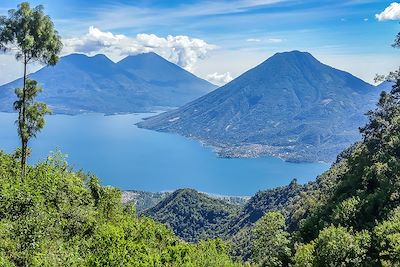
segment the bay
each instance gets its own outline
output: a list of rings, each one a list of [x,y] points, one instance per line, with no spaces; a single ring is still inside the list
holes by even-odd
[[[205,147],[198,142],[175,134],[161,133],[135,127],[135,123],[152,114],[128,114],[107,116],[95,113],[72,116],[66,115],[54,115],[46,117],[46,127],[30,144],[32,154],[29,160],[32,163],[45,160],[50,151],[54,151],[58,148],[63,153],[68,155],[68,162],[76,170],[82,169],[98,176],[104,185],[116,186],[124,190],[132,189],[156,192],[161,191],[169,191],[181,188],[192,188],[204,192],[226,195],[249,196],[260,190],[286,185],[295,177],[301,184],[312,180],[329,168],[329,164],[323,163],[290,163],[274,157],[265,157],[250,159],[230,159],[220,158],[209,148]],[[10,113],[0,113],[0,149],[9,153],[19,146],[15,124],[16,114]]]

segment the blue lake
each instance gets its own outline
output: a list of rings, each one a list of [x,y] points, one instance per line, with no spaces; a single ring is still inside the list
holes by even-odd
[[[157,191],[172,190],[180,188],[193,188],[197,190],[212,193],[228,195],[251,195],[258,191],[288,184],[295,177],[302,183],[310,181],[329,168],[329,164],[319,163],[289,163],[273,157],[267,157],[251,159],[228,159],[218,158],[211,149],[203,146],[198,142],[173,134],[161,133],[137,128],[134,124],[150,114],[134,114],[105,116],[101,114],[86,114],[77,116],[59,115],[48,116],[46,127],[30,145],[33,151],[30,161],[32,163],[45,159],[49,152],[59,148],[63,153],[68,155],[68,162],[76,169],[81,169],[96,174],[101,180],[104,185],[110,185],[125,189],[133,189],[149,191]],[[15,125],[16,114],[0,113],[0,149],[10,153],[19,145]]]

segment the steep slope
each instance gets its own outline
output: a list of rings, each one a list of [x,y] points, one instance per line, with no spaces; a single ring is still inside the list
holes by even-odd
[[[373,106],[379,94],[375,87],[347,73],[322,64],[309,53],[294,51],[293,52],[279,53],[222,87],[176,110],[164,113],[140,123],[140,127],[161,131],[174,132],[203,141],[215,147],[222,156],[245,157],[265,154],[278,156],[295,161],[315,161],[319,160],[332,161],[341,150],[359,138],[358,127],[363,125],[366,121],[363,114]]]
[[[188,73],[182,69],[153,53],[149,55],[143,55],[131,56],[119,63],[115,63],[102,54],[91,57],[79,54],[72,54],[61,58],[59,63],[53,67],[45,67],[37,72],[30,75],[31,78],[37,80],[45,90],[38,98],[49,104],[56,113],[64,113],[97,112],[110,113],[147,111],[156,109],[160,107],[175,107],[180,106],[212,90],[215,86]],[[22,85],[23,80],[19,79],[0,87],[0,111],[11,111],[13,102],[15,98],[14,93],[15,88]],[[149,81],[150,73],[162,77],[163,72],[168,75],[173,73],[169,71],[164,71],[164,69],[174,69],[173,75],[166,84],[153,79]],[[136,62],[136,68],[140,70],[136,73],[126,66],[132,61]],[[181,86],[176,88],[173,86],[175,82]],[[142,62],[141,58],[146,58],[146,62]],[[184,83],[186,86],[183,91]]]
[[[176,106],[181,106],[181,102],[187,103],[207,93],[208,93],[217,86],[213,86],[208,82],[199,78],[187,71],[172,63],[152,52],[149,53],[141,54],[134,56],[129,56],[117,63],[118,67],[135,76],[140,77],[153,86],[158,87],[162,87],[165,94],[164,99],[166,101],[177,102]]]
[[[296,180],[293,180],[289,185],[273,189],[258,192],[252,197],[250,199],[235,219],[234,219],[229,223],[229,227],[227,228],[228,236],[232,236],[244,228],[251,227],[257,221],[266,213],[270,211],[277,211],[286,212],[290,206],[299,198],[301,192],[305,191],[306,187],[298,184]]]
[[[237,234],[240,230],[249,228],[266,213],[270,211],[281,211],[288,214],[290,211],[290,206],[300,198],[300,194],[311,188],[311,185],[299,185],[295,179],[287,186],[286,186],[259,192],[249,199],[243,207],[230,204],[223,200],[214,198],[190,189],[180,189],[166,196],[156,205],[150,209],[144,210],[143,214],[149,216],[173,229],[176,234],[186,240],[191,241],[197,241],[201,239],[208,239],[218,237],[223,237],[228,238]]]
[[[327,171],[321,175],[314,181],[304,185],[299,185],[295,179],[289,185],[273,189],[258,192],[250,199],[245,207],[240,211],[239,215],[230,222],[227,227],[225,236],[229,237],[231,243],[232,255],[239,260],[248,260],[252,253],[253,239],[254,241],[253,230],[256,222],[260,219],[267,213],[273,211],[277,211],[281,212],[285,215],[287,228],[288,232],[294,232],[298,230],[301,220],[304,220],[316,206],[325,201],[330,195],[337,182],[338,176],[341,170],[342,162],[337,162]]]
[[[231,220],[231,218],[237,215],[239,208],[238,206],[229,204],[221,200],[215,199],[190,189],[182,189],[174,192],[154,207],[145,211],[144,215],[148,216],[168,226],[180,237],[187,241],[197,241],[201,239],[206,239],[215,238],[223,236],[226,228],[226,224]]]
[[[130,190],[128,191],[122,191],[122,203],[125,204],[132,204],[134,205],[137,212],[138,213],[140,213],[149,208],[151,208],[155,206],[164,199],[172,193],[168,192],[147,192],[134,190]]]

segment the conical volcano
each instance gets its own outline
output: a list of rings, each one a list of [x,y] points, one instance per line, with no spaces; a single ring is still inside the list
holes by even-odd
[[[348,73],[331,67],[320,62],[309,53],[294,51],[276,54],[259,65],[222,87],[178,109],[161,114],[140,123],[140,127],[168,132],[173,132],[199,140],[216,148],[220,155],[230,157],[250,157],[264,155],[278,156],[291,161],[331,161],[347,146],[360,138],[358,128],[366,122],[364,113],[375,106],[379,93],[375,87]]]

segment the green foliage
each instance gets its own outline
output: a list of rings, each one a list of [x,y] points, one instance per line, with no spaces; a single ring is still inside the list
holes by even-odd
[[[46,104],[38,102],[33,102],[38,93],[42,91],[42,88],[38,87],[36,81],[28,79],[26,82],[25,92],[23,92],[23,88],[16,89],[16,93],[18,100],[14,102],[14,107],[17,112],[21,111],[23,105],[25,105],[26,113],[25,121],[19,130],[19,134],[22,138],[29,139],[33,137],[36,137],[36,133],[40,131],[44,126],[45,123],[44,119],[44,115],[51,113]],[[23,98],[25,98],[25,102],[23,102]]]
[[[223,241],[218,239],[211,241],[201,241],[195,246],[198,251],[190,256],[191,265],[187,266],[217,266],[221,267],[230,266],[243,266],[240,264],[232,264],[230,258],[227,256],[221,255],[221,251],[227,252],[227,248]]]
[[[253,229],[252,227],[247,227],[243,228],[229,239],[230,249],[230,253],[233,258],[240,261],[247,261],[251,260],[254,236]]]
[[[246,260],[250,259],[252,252],[253,228],[255,223],[267,213],[271,211],[279,211],[285,214],[288,231],[290,231],[294,228],[296,228],[297,221],[301,218],[306,211],[301,208],[305,207],[304,203],[300,203],[301,198],[305,193],[313,188],[313,184],[303,185],[298,184],[295,178],[289,185],[272,189],[257,192],[244,206],[237,216],[232,219],[230,223],[226,226],[225,235],[230,238],[231,248],[232,255],[237,259]]]
[[[331,226],[323,229],[315,240],[307,244],[301,245],[297,247],[294,259],[294,266],[303,267],[311,266],[320,267],[359,266],[372,266],[368,256],[368,252],[371,242],[370,234],[366,231],[359,232],[354,234],[352,230],[349,230],[343,227]]]
[[[324,266],[328,267],[349,266],[366,266],[366,262],[368,262],[368,257],[367,255],[371,240],[370,234],[366,231],[354,234],[350,231],[343,227],[337,227],[331,226],[322,230],[319,235],[314,244],[314,259],[313,266]]]
[[[388,219],[380,223],[374,228],[375,240],[377,248],[379,252],[379,259],[382,266],[400,266],[400,208],[396,208],[390,215]]]
[[[38,6],[34,8],[30,7],[29,3],[25,2],[19,5],[17,10],[13,9],[9,11],[8,17],[0,17],[0,48],[4,51],[11,50],[9,49],[17,50],[16,57],[22,60],[26,63],[30,63],[33,61],[37,61],[43,64],[50,65],[54,65],[58,60],[58,55],[62,48],[61,39],[57,31],[54,30],[54,26],[49,16],[45,15],[43,10],[43,6]]]
[[[359,211],[360,199],[358,196],[354,197],[354,196],[350,198],[343,201],[336,206],[331,216],[332,218],[331,220],[337,225],[347,225],[349,224],[354,225],[356,222],[356,217],[359,216]]]
[[[237,219],[232,222],[229,226],[229,231],[233,234],[241,229],[245,227],[250,226],[260,219],[263,215],[270,211],[281,211],[286,213],[289,208],[298,198],[300,194],[304,191],[306,187],[298,184],[295,178],[289,185],[272,189],[257,192],[248,202],[244,207],[241,212]]]
[[[73,172],[59,152],[51,154],[46,161],[31,167],[23,182],[18,178],[19,170],[17,158],[0,152],[0,266],[193,266],[239,266],[241,264],[233,263],[227,253],[227,246],[220,240],[203,241],[198,244],[192,245],[180,240],[166,227],[157,223],[151,219],[137,216],[133,206],[123,206],[121,202],[121,192],[114,188],[101,186],[97,178],[80,172]]]
[[[297,247],[296,250],[295,254],[293,258],[294,263],[293,266],[296,267],[313,267],[314,259],[314,253],[315,249],[314,247],[314,243],[312,242],[313,243],[304,244]]]
[[[146,210],[154,207],[173,193],[174,192],[150,192],[135,190],[128,190],[122,192],[122,203],[130,203],[134,205],[138,213],[142,213]],[[234,196],[224,196],[205,194],[216,201],[216,203],[220,202],[219,199],[229,204],[243,208],[246,204],[250,197]]]
[[[21,88],[16,89],[17,100],[14,103],[14,108],[20,115],[18,118],[18,133],[21,139],[27,145],[28,141],[44,128],[45,123],[44,116],[51,113],[50,109],[49,109],[45,103],[37,102],[34,101],[38,93],[43,89],[37,86],[37,82],[33,80],[27,79],[26,84],[25,90]],[[25,112],[25,116],[23,118],[22,114],[23,110]]]
[[[290,244],[289,235],[285,230],[285,219],[281,212],[269,212],[261,218],[256,224],[254,229],[253,254],[252,258],[254,262],[258,263],[262,266],[287,266],[291,251],[289,247]]]
[[[201,240],[220,237],[225,237],[225,233],[227,228],[227,224],[237,215],[239,208],[235,205],[229,204],[221,200],[212,198],[204,194],[188,189],[180,189],[171,194],[153,208],[146,210],[143,214],[152,218],[168,226],[180,237],[187,241],[194,242]]]

